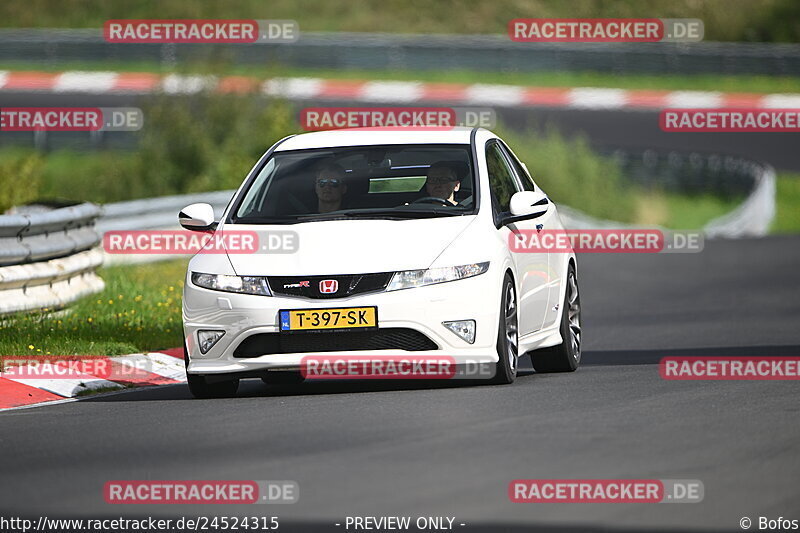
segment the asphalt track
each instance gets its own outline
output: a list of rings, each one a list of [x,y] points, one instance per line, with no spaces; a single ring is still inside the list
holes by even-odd
[[[0,510],[4,516],[105,517],[228,515],[274,515],[280,517],[283,531],[340,531],[345,516],[455,516],[458,531],[738,530],[741,517],[800,518],[800,405],[796,381],[664,381],[659,377],[657,361],[665,355],[707,355],[800,356],[800,237],[771,237],[763,239],[707,242],[703,253],[662,255],[582,255],[579,260],[585,331],[584,364],[575,374],[541,375],[525,371],[514,385],[504,387],[391,383],[334,383],[268,387],[257,381],[244,382],[236,399],[193,401],[183,385],[131,392],[57,405],[0,413]],[[517,126],[554,120],[568,131],[584,131],[598,144],[723,151],[765,160],[781,168],[800,169],[800,161],[788,136],[773,134],[768,137],[687,135],[670,136],[653,130],[654,113],[562,110],[539,110],[517,118]],[[102,484],[113,479],[223,479],[296,480],[300,486],[300,502],[291,506],[112,506],[103,502]],[[512,504],[507,497],[508,482],[520,478],[701,479],[706,497],[697,504]],[[116,98],[2,94],[1,105],[136,105]]]
[[[512,386],[432,386],[403,383],[348,383],[269,387],[257,381],[244,382],[237,399],[191,401],[186,386],[172,386],[0,414],[0,509],[7,515],[88,517],[276,514],[287,530],[334,531],[345,516],[369,515],[454,516],[464,531],[544,530],[704,529],[737,531],[740,517],[800,517],[800,458],[800,408],[796,381],[666,382],[659,377],[657,361],[664,355],[799,355],[800,237],[772,237],[758,240],[708,242],[703,253],[663,255],[582,255],[579,262],[586,335],[583,366],[574,374],[542,375],[527,372]],[[103,503],[102,484],[112,479],[244,479],[297,480],[301,499],[294,505],[243,507],[205,506],[113,506]],[[508,483],[515,478],[609,478],[700,479],[705,485],[705,501],[691,504],[512,504],[507,496]]]

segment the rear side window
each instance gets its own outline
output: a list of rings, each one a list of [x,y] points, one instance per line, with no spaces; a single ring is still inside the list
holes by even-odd
[[[502,152],[500,146],[495,142],[491,142],[486,148],[486,156],[488,171],[488,176],[491,193],[492,202],[496,213],[508,212],[510,209],[510,200],[512,195],[518,191],[517,185],[507,161]]]

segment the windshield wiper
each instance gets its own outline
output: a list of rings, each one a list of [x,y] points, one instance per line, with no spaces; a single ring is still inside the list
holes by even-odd
[[[257,217],[238,217],[233,220],[233,223],[238,224],[271,224],[294,223],[298,222],[298,216],[259,216]]]
[[[433,209],[429,208],[421,209],[403,209],[402,206],[395,208],[383,208],[363,209],[355,211],[348,211],[341,214],[347,217],[373,217],[375,216],[404,218],[427,218],[441,216],[457,216],[465,213],[462,211],[456,211],[449,209]]]
[[[409,209],[407,205],[394,208],[373,208],[353,210],[344,210],[327,213],[323,213],[287,216],[241,217],[234,219],[234,223],[241,224],[293,224],[307,222],[333,220],[342,220],[352,218],[391,218],[400,219],[429,218],[443,216],[459,216],[467,213],[463,211],[446,208],[432,208],[428,207],[421,209],[414,207]]]

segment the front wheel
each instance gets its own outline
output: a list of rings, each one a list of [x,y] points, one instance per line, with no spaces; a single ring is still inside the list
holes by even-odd
[[[508,272],[504,278],[502,287],[501,302],[498,331],[497,348],[499,359],[495,366],[495,375],[490,382],[494,384],[511,384],[515,379],[517,374],[518,360],[518,319],[516,295],[513,281]]]
[[[217,382],[207,383],[205,376],[192,374],[187,373],[187,383],[193,397],[200,399],[230,397],[234,396],[238,389],[239,383],[238,379]],[[184,356],[185,368],[188,369],[189,359],[184,338]]]
[[[532,355],[532,362],[535,370],[542,373],[563,372],[571,372],[576,370],[580,364],[581,354],[581,313],[580,298],[575,268],[570,263],[567,276],[567,283],[561,318],[560,331],[562,339],[562,343],[556,346],[535,351]]]
[[[238,379],[229,380],[217,382],[208,382],[205,376],[199,375],[187,374],[187,380],[190,391],[194,397],[200,399],[234,397],[238,389],[239,383]]]

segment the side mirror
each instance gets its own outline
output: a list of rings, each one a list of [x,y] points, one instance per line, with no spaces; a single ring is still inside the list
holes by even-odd
[[[521,191],[514,194],[510,200],[510,210],[512,215],[519,216],[524,215],[541,216],[548,210],[549,198],[540,190],[536,191]]]
[[[542,216],[547,212],[550,203],[548,197],[540,190],[534,191],[521,191],[514,194],[510,200],[510,208],[511,216],[505,217],[502,221],[502,225],[505,225]]]
[[[183,208],[178,215],[178,219],[181,226],[187,230],[196,231],[207,231],[216,229],[217,225],[214,220],[214,212],[212,206],[206,203],[195,203]]]

